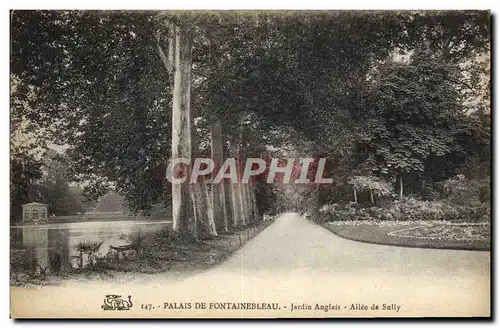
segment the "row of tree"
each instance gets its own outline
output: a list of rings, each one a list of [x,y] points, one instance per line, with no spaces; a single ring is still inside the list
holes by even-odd
[[[12,42],[11,71],[18,84],[12,99],[12,120],[27,120],[50,141],[69,146],[71,177],[85,185],[88,196],[97,197],[113,187],[124,195],[132,209],[148,213],[154,203],[163,200],[171,204],[175,229],[203,238],[243,225],[258,221],[265,206],[256,202],[260,195],[274,194],[273,187],[260,184],[214,185],[202,180],[192,185],[166,185],[163,172],[169,158],[211,156],[216,163],[233,156],[241,163],[248,157],[258,157],[272,149],[279,149],[281,154],[294,152],[311,157],[327,157],[331,165],[327,174],[335,178],[331,187],[309,186],[308,195],[331,193],[348,183],[350,176],[366,174],[388,179],[397,178],[401,188],[423,188],[426,182],[445,179],[473,160],[485,161],[483,149],[489,146],[489,118],[479,97],[484,89],[484,77],[488,67],[481,64],[481,56],[489,51],[489,14],[483,12],[162,12],[23,11],[12,13]],[[189,166],[181,174],[189,174]]]

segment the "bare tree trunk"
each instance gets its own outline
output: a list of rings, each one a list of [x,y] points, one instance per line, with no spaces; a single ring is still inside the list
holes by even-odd
[[[190,183],[190,189],[192,193],[194,215],[196,219],[196,235],[198,238],[205,239],[217,236],[214,220],[211,199],[208,193],[205,176],[199,176],[195,184]],[[196,130],[193,126],[192,133],[192,139],[194,144],[196,145]],[[193,155],[199,154],[197,149],[193,151]]]
[[[233,227],[238,227],[242,225],[242,224],[243,218],[242,220],[243,214],[241,208],[241,202],[240,197],[241,195],[239,185],[238,183],[232,183],[231,186],[231,192],[233,219]]]
[[[221,188],[224,189],[225,204],[226,204],[225,211],[226,209],[227,227],[229,231],[232,227],[236,226],[234,222],[234,209],[232,205],[233,204],[232,199],[232,187],[230,182],[226,181],[221,181]],[[230,147],[228,147],[228,143],[225,142],[225,138],[223,134],[223,158],[227,158],[230,157]]]
[[[212,183],[212,197],[211,197],[213,213],[216,229],[219,232],[224,232],[228,231],[228,220],[226,212],[226,202],[224,182],[216,184]],[[213,176],[217,174],[223,162],[224,157],[223,154],[223,139],[221,122],[218,120],[213,122],[210,128],[211,134],[211,143],[212,159],[215,163]]]
[[[254,224],[256,220],[255,221],[254,209],[253,211],[252,192],[252,188],[250,180],[249,181],[249,182],[245,184],[246,186],[247,203],[248,209],[248,221],[250,224]]]
[[[262,217],[260,216],[256,200],[255,190],[255,186],[253,183],[249,183],[250,195],[250,204],[252,208],[252,212],[253,220],[255,223],[259,223],[261,221]]]
[[[353,187],[354,199],[355,203],[359,202],[357,200],[357,195],[356,188],[353,184]]]
[[[172,160],[178,158],[192,158],[192,153],[193,143],[191,130],[193,122],[191,106],[191,76],[192,54],[192,43],[193,37],[191,31],[184,27],[172,26],[173,35],[169,35],[170,42],[173,53],[168,55],[173,59],[172,69],[173,79],[172,134]],[[188,181],[178,184],[172,184],[172,208],[173,230],[183,233],[190,233],[196,236],[196,219],[193,214],[193,204],[190,194],[190,189],[189,182]],[[186,165],[177,165],[177,177],[190,177],[191,171],[191,167]],[[171,68],[167,64],[167,69]]]
[[[374,199],[373,192],[370,188],[370,193],[371,203],[373,204],[374,203]]]
[[[191,197],[194,205],[193,212],[196,219],[196,234],[197,238],[205,239],[210,238],[217,235],[212,213],[211,206],[204,178],[200,176],[200,180],[196,183],[191,185]]]
[[[242,211],[241,192],[241,185],[239,181],[240,176],[237,171],[237,176],[238,180],[237,182],[231,181],[231,197],[232,201],[233,223],[233,227],[238,227],[244,224],[244,212]],[[230,156],[236,159],[237,167],[239,167],[238,160],[239,147],[237,142],[232,142],[231,147]]]
[[[238,121],[239,125],[238,138],[236,155],[238,166],[237,164],[238,172],[238,181],[240,194],[241,208],[242,213],[241,222],[243,226],[247,225],[249,222],[249,206],[248,199],[247,184],[242,183],[241,181],[243,173],[243,169],[245,165],[246,156],[242,156],[242,150],[243,150],[241,146],[243,142],[243,132],[245,116],[243,114]]]
[[[233,223],[235,227],[238,227],[246,224],[245,219],[245,213],[243,210],[243,208],[241,196],[241,184],[239,181],[236,183],[231,183],[231,192],[233,208],[233,212],[234,218]],[[239,180],[239,176],[238,174],[238,178]]]
[[[403,177],[401,172],[399,179],[400,183],[400,199],[404,198],[403,197]]]
[[[224,194],[226,207],[225,207],[227,222],[227,227],[229,231],[231,227],[235,226],[234,221],[234,210],[232,204],[232,194],[231,189],[232,189],[230,184],[226,182],[222,182],[222,186],[221,184],[222,189],[224,189]]]
[[[240,188],[242,195],[241,194],[242,204],[242,208],[244,215],[245,221],[245,225],[249,224],[252,220],[250,211],[251,209],[249,200],[249,196],[248,183],[241,183],[241,188]]]
[[[181,158],[188,158],[192,160],[196,146],[197,148],[191,103],[191,77],[193,32],[190,27],[170,24],[169,45],[169,52],[165,65],[173,77],[172,139],[172,159]],[[174,171],[179,170],[182,174],[173,173],[180,177],[188,177],[184,183],[172,183],[172,206],[173,230],[183,233],[190,233],[196,238],[206,238],[217,235],[213,221],[213,216],[210,216],[210,212],[206,189],[205,180],[201,178],[198,183],[190,184],[189,180],[192,169],[191,165],[179,165]]]
[[[242,225],[246,226],[249,222],[248,200],[247,184],[245,183],[239,182],[240,198],[241,202],[242,218]],[[239,180],[241,181],[242,174],[241,171],[238,175]],[[242,165],[241,163],[240,161],[240,165]]]

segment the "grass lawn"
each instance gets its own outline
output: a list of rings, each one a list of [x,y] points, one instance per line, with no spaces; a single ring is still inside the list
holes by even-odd
[[[491,225],[488,223],[454,223],[442,221],[429,222],[429,221],[416,222],[392,221],[335,221],[321,224],[326,228],[341,237],[352,240],[376,244],[391,245],[409,247],[466,250],[475,250],[490,251],[490,245]]]

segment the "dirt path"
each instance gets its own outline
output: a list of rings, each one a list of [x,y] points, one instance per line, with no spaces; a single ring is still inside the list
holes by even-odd
[[[203,273],[184,279],[169,279],[168,275],[160,274],[148,276],[142,275],[126,283],[96,282],[71,282],[61,286],[45,287],[33,289],[21,288],[12,288],[13,315],[27,316],[130,317],[136,316],[161,317],[213,316],[217,317],[336,316],[393,316],[397,315],[422,316],[489,315],[490,299],[490,252],[483,252],[419,249],[366,244],[343,239],[323,228],[295,214],[284,214],[274,223],[248,243],[222,264]],[[130,311],[102,311],[100,307],[106,294],[132,295],[132,299],[135,303]],[[279,310],[209,310],[208,307],[222,307],[222,302],[255,302],[278,303]],[[206,302],[207,309],[194,309],[196,302]],[[330,310],[315,309],[316,305],[330,305]],[[151,310],[142,309],[140,304],[151,304]],[[292,303],[305,306],[303,310],[293,308]],[[192,309],[179,309],[182,303],[185,308],[189,302]],[[371,310],[372,304],[379,305],[379,310]],[[164,302],[168,303],[169,310],[164,308]],[[27,304],[29,299],[29,308],[20,303]],[[384,303],[388,309],[382,310]]]

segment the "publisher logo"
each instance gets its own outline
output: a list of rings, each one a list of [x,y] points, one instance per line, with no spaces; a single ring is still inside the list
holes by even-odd
[[[106,295],[105,299],[104,300],[104,304],[100,307],[104,310],[129,310],[133,305],[130,294],[127,299],[121,298],[121,295]]]

